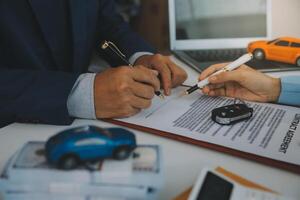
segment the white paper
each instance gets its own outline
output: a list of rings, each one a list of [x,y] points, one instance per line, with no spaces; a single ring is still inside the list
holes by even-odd
[[[187,96],[179,97],[179,94],[187,88],[180,87],[172,91],[172,95],[164,100],[155,97],[151,107],[132,117],[118,120],[125,122],[155,129],[180,135],[198,140],[203,141],[262,156],[299,165],[300,163],[300,108],[273,104],[253,103],[246,103],[254,109],[253,117],[246,121],[241,122],[231,126],[222,126],[216,123],[211,120],[211,111],[215,108],[233,103],[232,99],[218,97],[214,98],[202,95],[198,91]]]

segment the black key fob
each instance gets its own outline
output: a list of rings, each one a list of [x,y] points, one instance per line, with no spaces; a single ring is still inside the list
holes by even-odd
[[[231,125],[241,121],[246,120],[252,117],[253,113],[253,108],[248,107],[246,104],[231,104],[233,105],[229,105],[217,108],[213,110],[212,111],[212,120],[217,123],[223,125]]]

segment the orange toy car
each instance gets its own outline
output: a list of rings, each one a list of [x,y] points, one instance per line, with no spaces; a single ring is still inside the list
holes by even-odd
[[[269,60],[287,63],[292,64],[294,64],[300,67],[300,39],[288,37],[284,37],[269,41],[259,41],[251,42],[248,46],[248,52],[251,52],[257,60],[265,60],[263,59]]]

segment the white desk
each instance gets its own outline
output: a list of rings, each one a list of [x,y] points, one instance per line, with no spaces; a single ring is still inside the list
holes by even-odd
[[[136,135],[139,144],[160,144],[163,148],[163,152],[165,176],[165,187],[159,199],[166,200],[171,199],[192,185],[201,169],[206,166],[220,166],[244,176],[249,179],[257,182],[281,193],[286,194],[300,200],[300,175],[295,174],[250,161],[214,151],[175,141],[138,131],[133,131]],[[50,136],[58,131],[67,128],[63,126],[35,125],[29,124],[21,124],[15,123],[0,130],[0,172],[3,168],[5,163],[10,156],[27,141],[34,140],[45,140]],[[112,125],[101,121],[85,120],[76,120],[71,126],[77,126],[85,124],[92,124],[105,127]],[[190,69],[187,69],[189,76],[188,84],[193,84],[197,79],[197,73]],[[289,72],[283,74],[300,74],[300,72]]]

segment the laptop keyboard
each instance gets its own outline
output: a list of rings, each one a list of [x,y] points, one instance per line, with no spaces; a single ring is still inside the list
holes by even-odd
[[[185,51],[186,55],[187,54],[192,58],[199,62],[219,61],[231,61],[236,59],[246,53],[246,49],[220,49],[216,50],[203,50]]]

